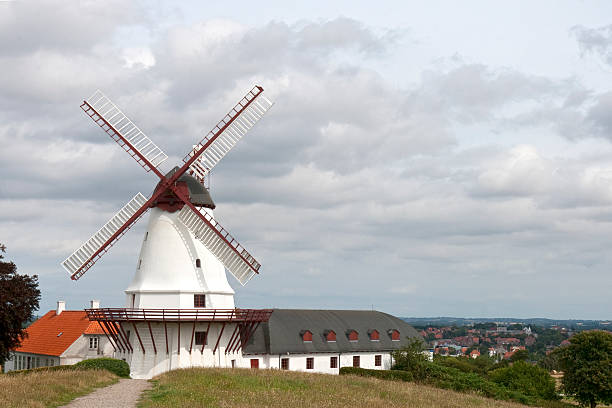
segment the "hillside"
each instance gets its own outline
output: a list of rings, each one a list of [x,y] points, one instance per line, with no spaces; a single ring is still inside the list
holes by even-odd
[[[308,407],[407,407],[417,408],[442,407],[464,408],[475,407],[525,407],[519,404],[493,400],[474,395],[458,393],[404,382],[387,381],[351,376],[338,376],[271,370],[221,369],[186,369],[172,371],[155,378],[155,384],[152,390],[147,392],[140,406],[145,408],[154,407],[191,407],[195,406],[212,407],[289,407],[293,408]]]

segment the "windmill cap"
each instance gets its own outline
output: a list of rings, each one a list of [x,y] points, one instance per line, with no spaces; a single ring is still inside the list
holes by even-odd
[[[215,209],[216,205],[213,201],[209,192],[197,179],[192,176],[187,174],[182,174],[177,180],[177,182],[183,182],[187,185],[191,202],[194,206],[203,207],[211,209]],[[166,178],[170,177],[178,171],[180,167],[176,166],[169,172],[165,176]],[[156,187],[155,191],[160,188],[161,180]]]

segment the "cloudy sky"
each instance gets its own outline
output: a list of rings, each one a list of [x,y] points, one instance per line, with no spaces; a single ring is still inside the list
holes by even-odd
[[[604,1],[425,2],[343,2],[309,1],[295,7],[288,2],[186,2],[0,1],[0,240],[22,273],[39,274],[42,292],[41,311],[52,309],[57,299],[65,299],[70,309],[82,308],[94,297],[105,306],[123,306],[123,291],[132,278],[146,221],[142,220],[78,282],[72,282],[59,264],[138,191],[149,194],[156,183],[79,109],[81,101],[100,88],[171,157],[161,167],[167,171],[256,83],[277,104],[213,171],[211,193],[217,204],[216,217],[263,264],[261,273],[243,288],[230,276],[239,307],[378,309],[401,316],[540,317],[610,319],[612,308],[612,3]]]

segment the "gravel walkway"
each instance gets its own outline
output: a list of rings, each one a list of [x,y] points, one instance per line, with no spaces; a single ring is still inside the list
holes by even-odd
[[[147,389],[151,388],[151,384],[147,380],[125,379],[121,379],[118,383],[98,389],[90,394],[78,398],[61,408],[127,408],[135,407],[138,400],[142,392]]]

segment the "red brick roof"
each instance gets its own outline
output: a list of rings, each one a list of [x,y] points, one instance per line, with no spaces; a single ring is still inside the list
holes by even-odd
[[[59,356],[85,332],[91,331],[91,334],[98,334],[98,327],[102,335],[101,327],[94,322],[90,322],[86,315],[85,311],[63,311],[60,315],[56,315],[56,310],[52,310],[30,325],[26,330],[28,337],[23,340],[21,346],[14,350],[19,352],[41,354],[46,355]]]

